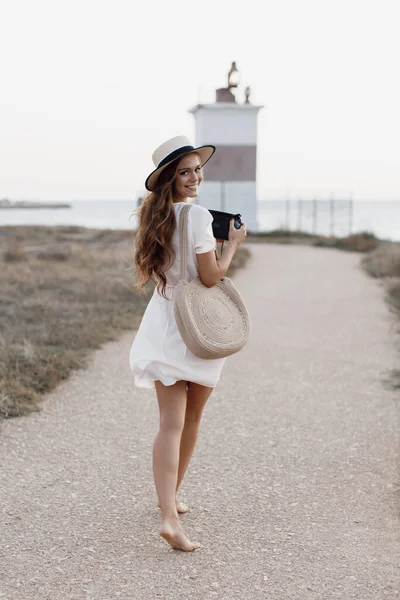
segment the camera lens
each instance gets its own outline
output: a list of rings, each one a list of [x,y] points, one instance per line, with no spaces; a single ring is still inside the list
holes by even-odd
[[[235,229],[240,229],[242,225],[241,219],[241,215],[240,214],[236,214],[234,217],[234,225]]]

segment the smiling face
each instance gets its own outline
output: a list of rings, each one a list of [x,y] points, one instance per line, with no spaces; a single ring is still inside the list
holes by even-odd
[[[188,198],[195,198],[198,194],[199,187],[203,179],[200,157],[195,153],[191,153],[184,157],[180,162],[176,173],[176,177],[174,183],[174,194],[177,201],[184,201]]]

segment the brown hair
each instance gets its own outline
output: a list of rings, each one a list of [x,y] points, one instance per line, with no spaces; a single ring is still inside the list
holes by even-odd
[[[135,238],[135,253],[134,264],[137,280],[137,286],[141,291],[150,280],[155,281],[158,289],[165,298],[166,278],[164,273],[173,263],[176,256],[171,243],[176,224],[175,212],[173,208],[174,198],[174,183],[180,160],[169,164],[161,173],[158,179],[156,189],[147,196],[140,207],[136,212],[139,218],[139,225]]]

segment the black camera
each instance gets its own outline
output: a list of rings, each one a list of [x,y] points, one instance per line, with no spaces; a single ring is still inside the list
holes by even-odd
[[[233,217],[234,220],[234,226],[236,229],[240,229],[242,225],[241,216],[240,214],[234,214],[213,210],[209,210],[214,219],[212,223],[213,234],[216,239],[227,240],[229,239],[229,232],[230,222]]]

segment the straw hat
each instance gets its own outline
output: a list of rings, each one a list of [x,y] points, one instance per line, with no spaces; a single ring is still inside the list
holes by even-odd
[[[195,152],[199,154],[202,166],[209,160],[215,151],[215,147],[212,145],[201,146],[197,148],[193,146],[188,138],[184,136],[177,136],[168,140],[159,146],[154,152],[152,156],[153,162],[156,168],[147,178],[145,184],[146,189],[150,191],[154,191],[159,177],[162,171],[172,162],[183,157],[188,154]]]

